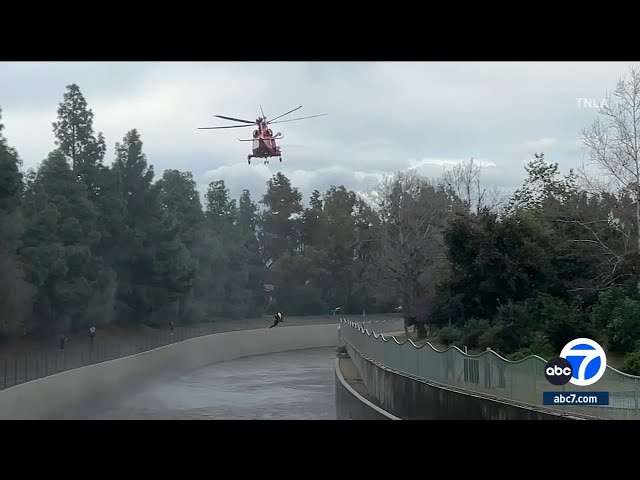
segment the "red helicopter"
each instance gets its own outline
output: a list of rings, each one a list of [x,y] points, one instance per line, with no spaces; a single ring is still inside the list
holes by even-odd
[[[252,153],[247,156],[248,163],[251,164],[251,158],[264,158],[264,164],[268,164],[271,157],[279,157],[279,161],[282,162],[282,155],[280,147],[276,145],[276,141],[285,137],[279,132],[274,135],[268,125],[319,117],[329,114],[323,114],[278,121],[275,121],[298,110],[303,107],[300,106],[268,121],[260,105],[262,116],[253,121],[246,120],[220,115],[213,115],[216,117],[237,122],[244,123],[244,125],[238,125],[215,127],[200,127],[197,129],[216,129],[239,128],[247,127],[257,125],[257,130],[254,130],[252,139],[242,139],[238,138],[239,141],[249,141],[253,142],[252,149]]]

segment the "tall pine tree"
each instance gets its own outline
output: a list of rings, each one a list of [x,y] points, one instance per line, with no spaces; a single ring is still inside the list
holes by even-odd
[[[72,84],[67,86],[62,101],[57,109],[58,119],[53,124],[53,131],[56,138],[55,144],[71,164],[73,171],[87,186],[88,192],[90,197],[98,196],[100,192],[100,175],[106,150],[105,140],[101,132],[96,136],[93,127],[94,113],[88,106],[87,102],[78,85]]]

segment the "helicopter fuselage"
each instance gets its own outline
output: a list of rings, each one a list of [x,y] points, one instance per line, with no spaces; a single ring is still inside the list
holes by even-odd
[[[256,121],[258,129],[254,130],[252,139],[240,140],[241,141],[252,141],[252,154],[249,154],[247,158],[249,165],[251,162],[251,158],[263,158],[265,164],[269,163],[268,159],[274,157],[279,157],[280,162],[282,162],[281,151],[280,147],[276,143],[276,139],[282,139],[283,135],[279,132],[274,135],[272,131],[266,124],[266,119],[260,118]]]

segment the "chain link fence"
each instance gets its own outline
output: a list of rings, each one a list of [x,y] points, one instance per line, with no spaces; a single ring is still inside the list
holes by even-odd
[[[428,343],[417,347],[411,340],[400,343],[395,337],[378,332],[390,331],[394,329],[367,322],[358,323],[341,318],[340,336],[342,341],[366,358],[387,368],[422,379],[452,387],[474,392],[565,414],[572,414],[601,419],[640,419],[640,377],[629,375],[608,366],[604,375],[596,384],[585,387],[570,385],[555,387],[548,382],[544,374],[545,360],[540,357],[534,356],[518,361],[504,359],[491,350],[477,355],[466,354],[456,347],[450,347],[442,352]],[[609,392],[609,405],[597,406],[564,405],[560,406],[543,405],[543,392],[548,391]]]
[[[272,324],[272,317],[236,320],[226,320],[191,326],[177,326],[172,333],[167,325],[151,334],[128,340],[117,340],[101,338],[101,331],[97,330],[95,338],[90,340],[88,333],[86,337],[73,339],[66,343],[64,349],[54,348],[30,354],[0,358],[0,390],[69,370],[140,353],[195,337],[231,331],[265,328]],[[297,326],[330,323],[338,323],[338,317],[328,315],[322,316],[285,318],[284,326]]]

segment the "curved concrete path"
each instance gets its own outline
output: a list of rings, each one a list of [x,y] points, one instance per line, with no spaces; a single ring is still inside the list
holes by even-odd
[[[138,392],[132,392],[108,408],[84,417],[88,419],[121,419],[125,420],[146,419],[306,419],[335,420],[334,372],[336,352],[335,348],[322,348],[253,356],[226,362],[213,364],[177,378],[156,381],[144,386]]]

